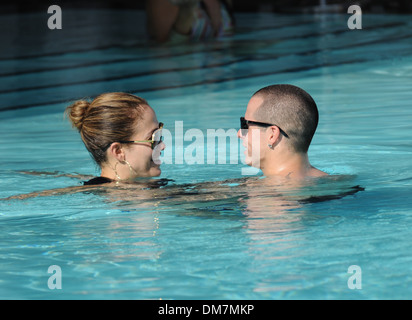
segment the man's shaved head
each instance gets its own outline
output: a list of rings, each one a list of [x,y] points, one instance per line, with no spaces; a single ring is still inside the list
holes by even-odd
[[[263,88],[256,92],[253,96],[261,98],[263,102],[253,114],[256,121],[271,123],[278,126],[288,134],[289,138],[286,139],[293,151],[303,153],[307,152],[317,127],[319,118],[318,111],[316,104],[312,97],[304,90],[295,86],[286,84],[274,85]]]

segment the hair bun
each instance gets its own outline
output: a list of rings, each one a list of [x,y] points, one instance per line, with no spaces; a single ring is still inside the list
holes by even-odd
[[[74,103],[68,107],[67,106],[66,112],[71,122],[73,127],[76,127],[80,132],[82,128],[85,116],[90,106],[90,102],[89,102],[85,100],[79,100]]]

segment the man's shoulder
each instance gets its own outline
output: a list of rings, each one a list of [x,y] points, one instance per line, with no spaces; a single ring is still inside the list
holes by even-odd
[[[313,166],[309,172],[308,176],[315,177],[319,177],[328,176],[329,174],[314,167]]]

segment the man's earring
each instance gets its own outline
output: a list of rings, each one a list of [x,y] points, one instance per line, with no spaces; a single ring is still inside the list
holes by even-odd
[[[271,149],[273,149],[273,145],[269,144],[268,143],[268,147]]]

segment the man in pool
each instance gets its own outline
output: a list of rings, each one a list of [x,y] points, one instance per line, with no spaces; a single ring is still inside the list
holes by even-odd
[[[265,176],[275,176],[299,179],[307,177],[320,177],[328,174],[317,169],[310,164],[308,157],[308,150],[318,124],[318,111],[315,101],[306,91],[293,85],[281,84],[279,85],[272,85],[261,89],[254,94],[248,104],[245,115],[241,120],[241,128],[238,132],[238,136],[243,142],[245,148],[246,164],[261,169]]]

